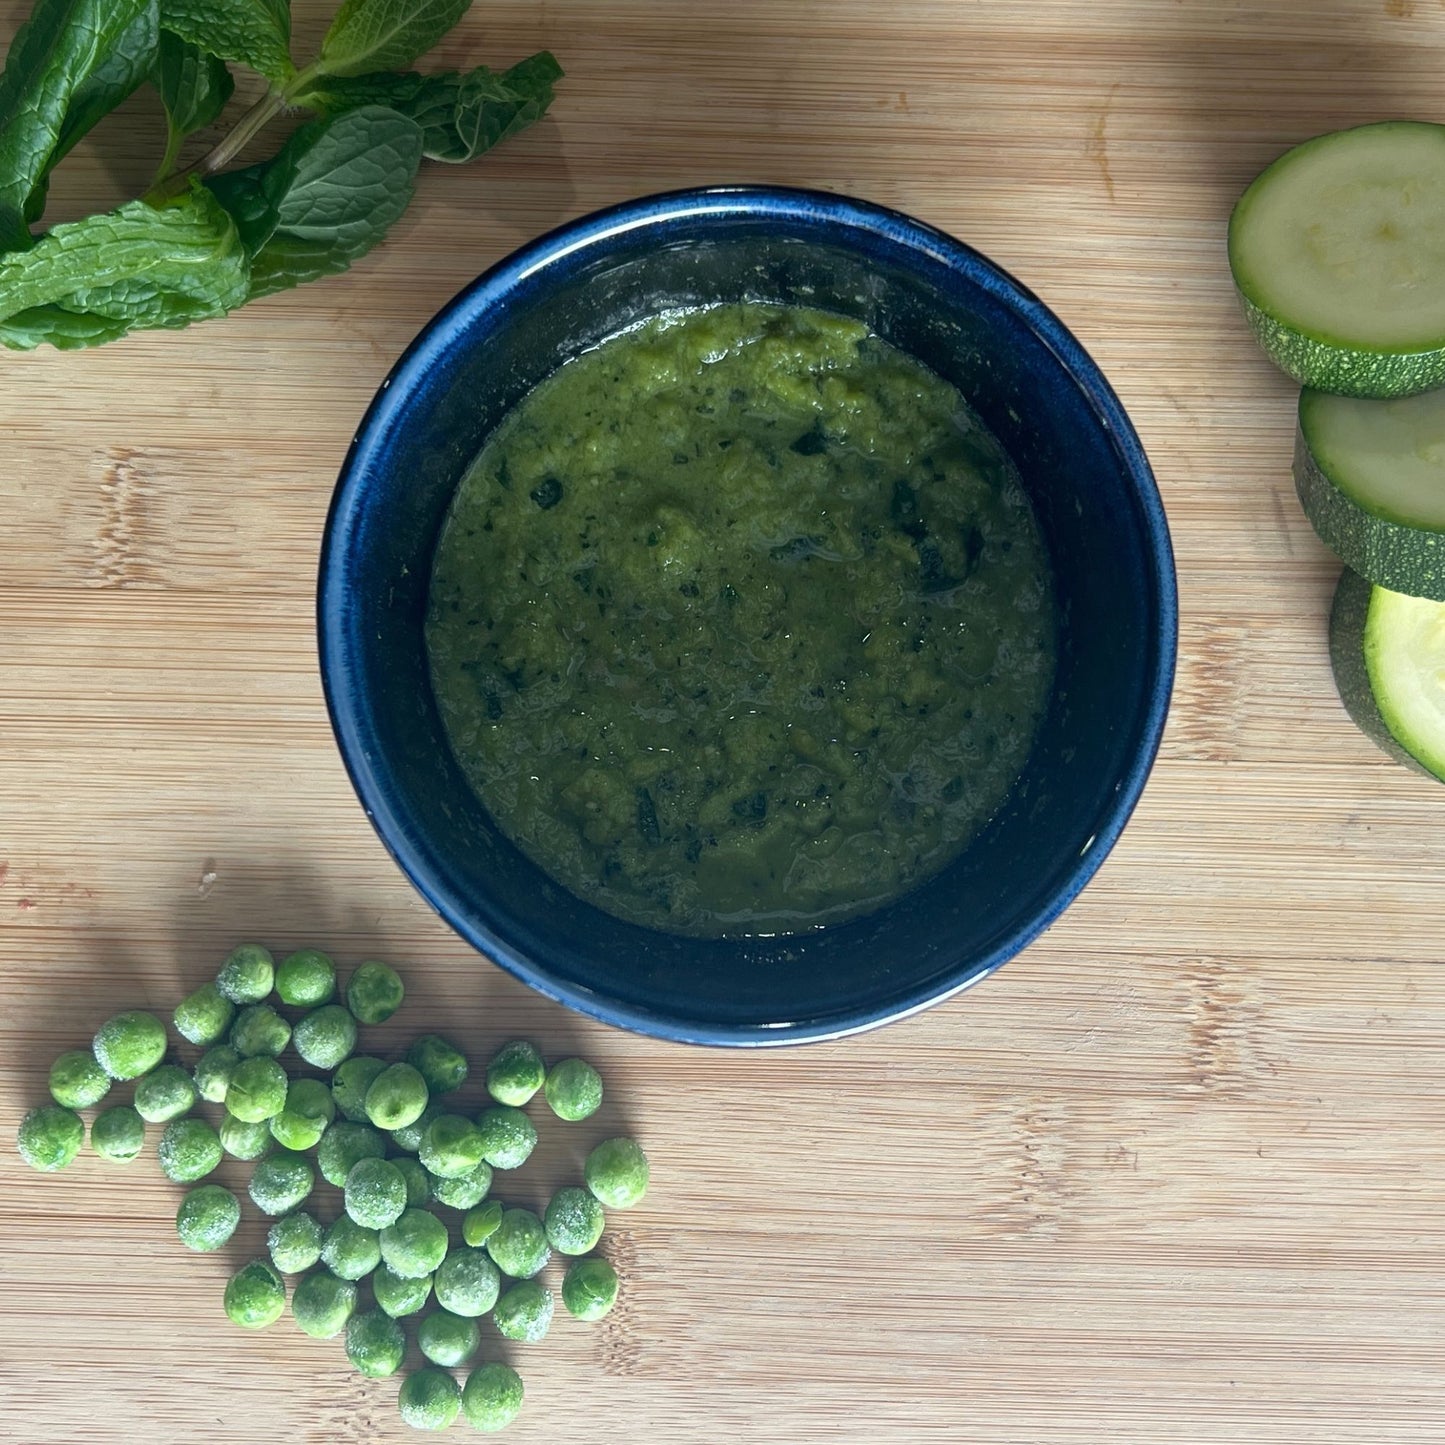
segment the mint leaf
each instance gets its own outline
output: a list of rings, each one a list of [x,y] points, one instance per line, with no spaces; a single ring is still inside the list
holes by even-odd
[[[201,50],[220,59],[245,64],[276,84],[283,84],[296,73],[289,54],[290,16],[287,0],[160,0],[160,26]]]
[[[252,259],[251,295],[255,298],[343,271],[380,241],[410,203],[421,158],[421,133],[413,121],[383,107],[364,107],[331,120],[319,122],[297,134],[304,139],[293,155],[294,170],[282,188],[278,171],[262,185],[275,205],[276,221],[272,235]]]
[[[415,121],[422,128],[424,156],[449,163],[466,162],[541,118],[553,99],[553,85],[564,74],[552,54],[542,51],[499,75],[483,66],[466,73],[450,72],[428,75],[411,72],[383,72],[347,77],[323,77],[296,102],[325,114],[337,114],[366,103],[384,104]]]
[[[221,113],[234,90],[234,81],[225,61],[168,32],[162,32],[151,77],[165,107],[168,126],[168,146],[161,173],[168,172],[185,137],[211,124]]]
[[[24,212],[27,225],[34,224],[42,216],[48,192],[49,175],[81,138],[139,87],[149,72],[159,40],[156,0],[149,0],[142,12],[118,38],[106,59],[81,82],[70,99],[57,140],[41,176],[30,195]]]
[[[379,241],[409,203],[422,151],[421,131],[414,121],[386,107],[367,106],[302,127],[271,162],[215,178],[208,183],[220,202],[230,210],[249,246],[253,247],[250,296],[262,296],[344,270]]]
[[[93,345],[145,327],[177,327],[226,313],[246,300],[249,278],[246,253],[231,217],[203,187],[198,187],[160,210],[138,200],[111,212],[55,227],[26,251],[0,255],[0,345],[27,350],[43,340],[62,347]]]
[[[260,0],[263,9],[269,14],[273,23],[289,45],[291,21],[290,0]]]
[[[253,256],[266,242],[274,230],[277,218],[276,209],[267,196],[263,183],[266,173],[277,164],[277,159],[207,178],[204,183],[232,218],[248,255]]]
[[[122,37],[130,37],[133,27],[153,10],[154,0],[37,0],[30,18],[13,40],[0,81],[0,249],[22,248],[31,244],[28,222],[36,218],[43,203],[43,181],[57,156],[67,115],[78,96],[84,106],[68,139],[71,145],[83,132],[79,125],[87,116],[86,127],[123,98],[114,79],[101,84],[87,97],[83,85],[106,67]]]
[[[323,41],[317,68],[323,75],[352,76],[369,71],[396,69],[406,65],[430,49],[452,29],[469,8],[472,0],[344,0]]]
[[[148,0],[130,26],[116,38],[104,60],[78,86],[66,111],[56,147],[49,160],[47,172],[52,169],[95,124],[134,92],[149,74],[159,43],[158,8],[156,0]]]
[[[130,322],[84,313],[71,312],[57,305],[47,305],[22,312],[0,323],[0,344],[12,350],[32,350],[44,342],[61,350],[80,349],[119,339],[131,330]]]

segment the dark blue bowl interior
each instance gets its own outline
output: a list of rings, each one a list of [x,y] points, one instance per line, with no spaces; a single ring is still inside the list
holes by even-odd
[[[814,193],[742,189],[654,198],[586,219],[524,249],[463,293],[421,336],[377,396],[341,476],[327,530],[319,597],[323,673],[338,739],[361,798],[385,842],[426,897],[473,944],[545,993],[613,1022],[673,1038],[762,1044],[832,1036],[911,1012],[990,972],[1051,922],[1093,873],[1133,808],[1157,747],[1173,671],[1176,598],[1167,530],[1147,463],[1123,411],[1093,364],[1043,304],[973,251],[894,213]],[[630,323],[663,308],[743,299],[805,304],[854,316],[958,386],[1014,457],[1051,548],[1061,617],[1057,686],[1027,769],[1000,815],[954,865],[885,910],[813,933],[770,939],[696,941],[615,920],[556,885],[501,836],[464,781],[448,747],[429,684],[422,628],[433,550],[457,481],[501,416],[557,365]]]

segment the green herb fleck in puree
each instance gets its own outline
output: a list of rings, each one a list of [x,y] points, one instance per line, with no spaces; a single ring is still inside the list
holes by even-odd
[[[853,321],[811,310],[747,304],[661,315],[568,363],[529,394],[495,431],[459,488],[436,555],[427,637],[437,699],[460,766],[502,830],[557,881],[611,913],[649,926],[696,935],[791,932],[858,914],[896,896],[952,860],[998,808],[1023,767],[1052,682],[1055,626],[1049,570],[1038,528],[1009,460],[954,388]]]

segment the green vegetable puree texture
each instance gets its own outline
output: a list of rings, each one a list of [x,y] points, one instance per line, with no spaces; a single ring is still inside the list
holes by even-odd
[[[783,933],[818,926],[875,908],[945,866],[984,826],[1023,769],[1052,681],[1055,625],[1049,569],[1038,528],[1010,460],[953,387],[852,320],[814,310],[735,304],[658,316],[562,366],[501,422],[459,487],[436,556],[427,634],[436,698],[458,761],[500,828],[552,877],[603,909],[641,924],[690,935]]]

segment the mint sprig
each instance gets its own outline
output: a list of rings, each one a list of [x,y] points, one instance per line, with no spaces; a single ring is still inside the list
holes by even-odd
[[[248,300],[344,270],[379,242],[410,201],[422,156],[455,163],[470,160],[545,115],[562,70],[544,51],[499,74],[485,67],[430,75],[402,69],[437,43],[466,13],[471,0],[343,0],[314,60],[299,66],[291,54],[289,0],[36,0],[30,19],[13,40],[0,79],[0,345],[14,349],[92,346],[146,328],[180,326],[226,313]],[[166,107],[167,140],[151,190],[116,210],[33,234],[44,210],[49,172],[81,137],[148,79]],[[189,137],[215,124],[231,96],[238,64],[271,82],[266,93],[207,154],[185,168],[176,165]],[[241,151],[279,115],[297,110],[316,115],[267,162],[230,171]]]

